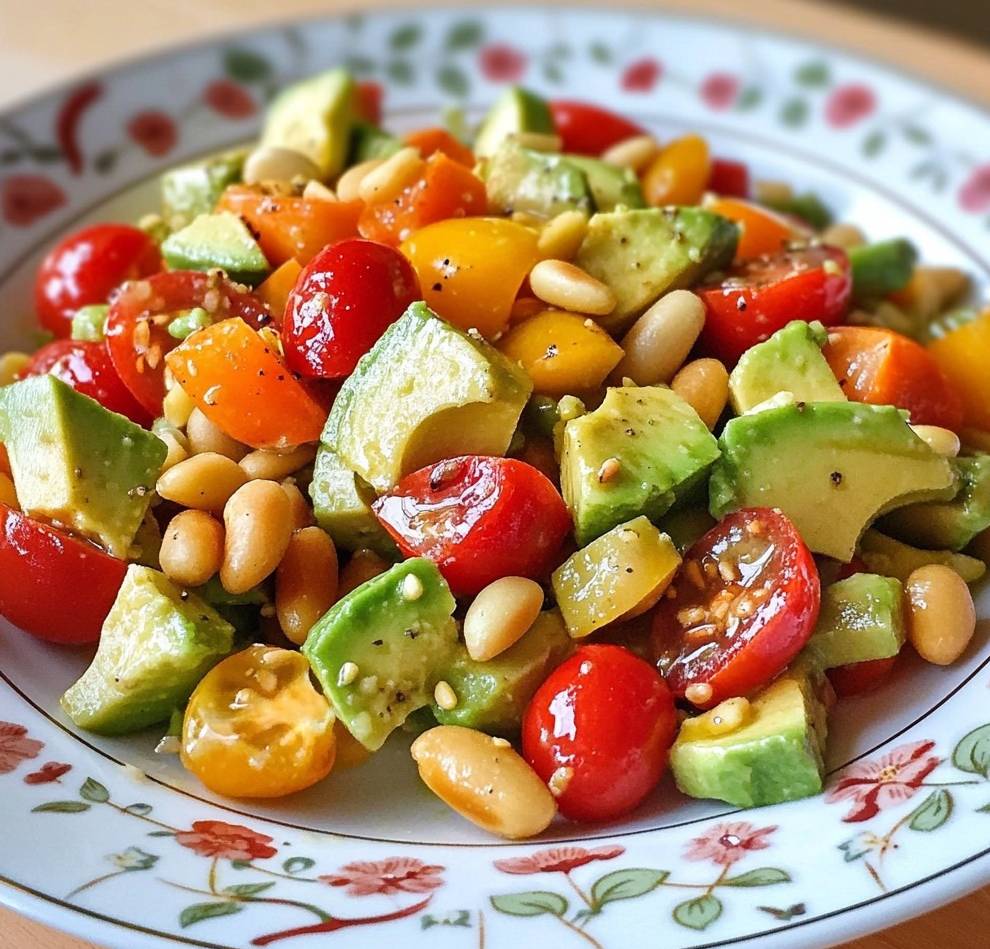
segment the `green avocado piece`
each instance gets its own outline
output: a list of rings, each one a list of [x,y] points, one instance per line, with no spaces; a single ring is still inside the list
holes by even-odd
[[[130,552],[130,558],[136,562],[160,571],[160,554],[162,539],[161,529],[153,513],[150,509],[145,515],[136,533]]]
[[[979,454],[949,460],[958,477],[959,491],[952,500],[945,502],[927,502],[900,508],[883,519],[880,526],[884,531],[905,542],[925,548],[946,548],[953,551],[960,551],[970,543],[977,534],[990,527],[990,454]]]
[[[99,645],[90,667],[60,700],[64,711],[77,726],[104,735],[128,734],[169,719],[174,709],[183,706],[202,677],[232,650],[234,629],[200,598],[179,588],[158,571],[132,563],[103,627]]]
[[[396,545],[377,519],[370,506],[375,497],[374,492],[343,464],[332,448],[323,443],[318,450],[309,491],[317,524],[332,537],[336,546],[351,551],[370,549],[388,558],[394,558],[398,555]]]
[[[906,636],[902,600],[902,583],[897,579],[869,573],[858,573],[825,588],[822,592],[821,607],[815,631],[806,648],[822,670],[850,664],[893,657],[899,653]]]
[[[610,212],[618,208],[639,209],[647,207],[638,178],[633,171],[592,157],[567,154],[565,159],[584,173],[597,211]]]
[[[858,302],[874,301],[904,288],[911,278],[918,256],[916,249],[909,241],[899,238],[853,248],[848,252],[852,271],[854,299]]]
[[[569,159],[559,155],[526,148],[509,138],[505,140],[488,160],[485,166],[486,189],[489,208],[503,214],[519,211],[549,218],[568,210],[591,211],[594,206],[585,174]]]
[[[969,584],[980,579],[986,572],[986,564],[977,558],[947,550],[921,550],[887,536],[876,530],[867,530],[860,541],[858,553],[870,571],[905,582],[913,571],[921,567],[933,564],[945,565],[954,570]]]
[[[164,173],[161,179],[162,216],[171,231],[184,227],[199,215],[211,213],[215,208],[224,190],[230,185],[238,183],[241,179],[244,162],[248,153],[246,149],[238,149],[210,157],[206,159],[174,168]]]
[[[847,563],[852,558],[858,538],[876,518],[893,509],[919,501],[950,499],[956,490],[955,475],[947,460],[933,452],[906,422],[904,414],[894,407],[848,402],[828,402],[783,406],[732,419],[727,423],[720,440],[722,455],[714,467],[710,484],[710,512],[717,518],[743,507],[778,507],[791,518],[809,549]]]
[[[351,131],[347,162],[348,166],[375,159],[386,159],[404,147],[403,142],[394,136],[373,124],[366,122],[358,121],[353,124]]]
[[[807,192],[776,200],[762,201],[763,205],[778,212],[798,218],[808,224],[816,230],[822,231],[831,225],[834,218],[832,213],[822,201],[818,195],[812,192]]]
[[[824,685],[819,676],[809,672],[786,673],[754,696],[751,700],[752,719],[743,726],[728,734],[712,735],[705,729],[706,715],[686,719],[670,752],[670,765],[677,787],[690,797],[718,799],[739,807],[753,807],[800,799],[822,791],[824,749],[827,733],[825,704],[821,696]]]
[[[423,302],[416,302],[391,325],[345,381],[335,401],[321,439],[337,453],[343,464],[380,493],[389,490],[406,474],[440,460],[466,454],[505,455],[533,385],[523,370],[476,334],[467,333],[438,318]]]
[[[669,536],[677,549],[682,554],[691,547],[716,524],[706,507],[691,507],[681,510],[669,512],[660,519],[659,528]]]
[[[157,436],[76,391],[51,374],[29,378],[0,389],[0,441],[6,445],[21,507],[26,514],[57,522],[105,547],[114,556],[126,558],[147,510],[168,449]]]
[[[71,339],[90,342],[99,342],[105,340],[105,326],[110,305],[102,304],[93,304],[79,308],[72,317],[71,330]]]
[[[523,714],[531,698],[550,672],[572,653],[574,647],[559,612],[554,610],[541,613],[529,631],[509,649],[489,661],[479,662],[471,659],[463,645],[459,645],[454,660],[442,672],[440,678],[449,683],[458,699],[454,709],[444,710],[434,703],[433,714],[440,724],[465,726],[496,735],[511,736],[519,731]]]
[[[513,86],[506,90],[493,106],[478,129],[473,149],[476,156],[483,159],[491,156],[508,136],[517,133],[553,134],[555,130],[552,116],[546,102],[536,94],[518,86]]]
[[[790,392],[796,402],[841,402],[847,399],[821,350],[827,340],[827,332],[820,322],[793,321],[744,353],[729,377],[729,390],[732,407],[737,414],[741,415],[780,392]]]
[[[200,214],[190,224],[170,235],[161,245],[162,254],[169,267],[174,270],[208,271],[218,268],[226,272],[232,280],[254,286],[267,276],[270,267],[256,240],[240,217],[228,212]]]
[[[345,69],[332,69],[291,85],[283,90],[269,106],[259,145],[286,148],[303,154],[316,165],[322,178],[329,178],[343,171],[351,139],[355,85],[352,77]]]
[[[388,571],[364,583],[335,604],[310,631],[302,650],[344,725],[359,742],[372,751],[381,747],[390,733],[414,711],[430,704],[442,671],[450,666],[458,644],[458,630],[452,615],[456,603],[434,562],[416,557],[395,565]]]
[[[597,321],[612,333],[623,331],[646,309],[669,290],[691,287],[712,271],[727,267],[733,259],[739,235],[739,227],[728,219],[698,207],[669,207],[606,212],[593,215],[589,222],[588,231],[575,259],[577,265],[610,287],[618,300],[612,314]]]

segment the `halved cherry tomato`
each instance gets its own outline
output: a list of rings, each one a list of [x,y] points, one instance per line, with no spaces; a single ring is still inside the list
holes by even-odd
[[[571,526],[571,518],[558,491],[540,471],[519,460],[482,456],[462,456],[423,468],[406,476],[393,491],[373,502],[375,514],[406,556],[424,556],[435,562],[455,594],[475,594],[489,583],[504,576],[542,577],[551,567]]]
[[[612,820],[634,809],[656,786],[666,767],[669,749],[676,735],[677,721],[672,694],[654,667],[622,646],[610,645],[585,645],[549,675],[526,708],[521,738],[524,757],[543,780],[562,789],[556,799],[561,813],[574,821]]]
[[[562,139],[564,152],[597,156],[613,145],[630,137],[646,134],[642,127],[612,111],[589,103],[571,100],[552,100],[549,105],[556,132]]]
[[[898,656],[850,664],[828,670],[826,674],[838,697],[848,697],[870,692],[878,688],[890,677],[897,662]]]
[[[115,369],[105,342],[89,342],[70,340],[56,340],[36,351],[22,376],[52,374],[77,391],[92,398],[108,410],[121,414],[142,426],[150,425],[152,417],[126,387]]]
[[[0,503],[0,614],[16,626],[37,637],[52,642],[72,645],[95,642],[123,581],[127,564],[82,541]]]
[[[719,283],[706,285],[698,291],[708,311],[700,343],[706,352],[729,364],[734,364],[746,349],[764,340],[792,320],[819,321],[830,327],[842,321],[848,308],[852,289],[851,272],[848,257],[838,247],[810,246],[749,260],[735,265]]]
[[[691,134],[676,139],[665,145],[643,174],[642,181],[643,195],[649,204],[658,207],[670,205],[693,205],[699,203],[709,179],[711,171],[711,160],[707,142],[699,136]]]
[[[963,407],[960,395],[939,367],[933,356],[917,342],[892,330],[874,327],[847,326],[834,328],[823,351],[845,394],[850,400],[868,403],[893,405],[910,411],[912,423],[936,425],[954,430],[961,429],[963,422]]]
[[[748,166],[741,162],[715,157],[711,163],[711,172],[707,186],[707,190],[723,196],[747,199],[750,193],[750,179]]]
[[[178,383],[212,422],[233,438],[254,448],[282,449],[319,440],[329,409],[279,358],[274,341],[265,339],[242,319],[233,318],[222,321],[193,334],[167,356],[166,360]]]
[[[312,686],[308,662],[299,652],[263,645],[254,645],[223,660],[202,679],[190,699],[184,717],[181,750],[182,764],[215,793],[242,798],[274,798],[294,793],[317,783],[331,771],[336,756],[335,716],[325,697]]]
[[[363,204],[359,201],[344,202],[279,195],[268,195],[257,189],[241,185],[234,185],[225,190],[218,204],[218,208],[240,215],[257,238],[264,255],[274,268],[293,258],[304,266],[325,246],[343,238],[356,236],[358,220]]]
[[[354,106],[355,114],[364,120],[374,125],[379,125],[382,118],[382,103],[384,95],[384,90],[380,83],[372,81],[363,81],[356,84]]]
[[[737,511],[724,519],[689,549],[674,587],[675,595],[662,600],[654,620],[653,637],[659,667],[674,694],[683,699],[689,685],[709,685],[711,697],[690,701],[706,709],[730,697],[746,695],[765,684],[786,668],[812,635],[820,607],[820,581],[813,557],[789,519],[776,509],[754,508]]]
[[[397,250],[382,244],[356,238],[343,240],[323,250],[303,270],[287,302],[282,336],[287,366],[303,375],[321,378],[341,378],[350,374],[361,357],[372,347],[388,326],[398,318],[412,302],[420,299],[419,283],[411,265]]]
[[[783,250],[797,235],[791,222],[779,214],[744,200],[726,197],[720,197],[705,202],[705,209],[734,221],[740,225],[740,236],[735,258],[737,262],[767,254],[775,254]]]
[[[85,228],[65,238],[49,252],[38,270],[35,285],[35,304],[40,323],[57,337],[70,336],[72,315],[84,305],[106,303],[111,292],[124,281],[147,276],[161,269],[161,258],[156,244],[146,233],[130,225],[118,224],[101,224]]]
[[[264,306],[251,294],[234,288],[230,282],[219,275],[188,271],[171,271],[126,284],[111,304],[107,320],[106,337],[111,359],[120,378],[137,400],[152,417],[160,415],[165,392],[164,371],[164,356],[180,343],[166,331],[173,316],[201,306],[217,320],[239,315],[255,326],[265,325],[271,318]]]
[[[412,132],[406,135],[404,139],[406,145],[418,148],[423,158],[427,158],[438,152],[442,153],[457,162],[470,168],[474,167],[476,160],[473,152],[442,127],[429,127]]]

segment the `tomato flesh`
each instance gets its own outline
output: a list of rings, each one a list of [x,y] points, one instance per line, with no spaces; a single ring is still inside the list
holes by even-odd
[[[838,697],[850,697],[874,691],[885,683],[892,673],[897,662],[898,656],[849,664],[828,670],[826,674],[835,692]]]
[[[489,583],[504,576],[542,577],[548,572],[571,526],[570,516],[559,493],[546,476],[531,466],[518,460],[481,456],[463,456],[423,468],[406,476],[392,492],[384,495],[373,504],[375,514],[406,556],[424,556],[434,561],[456,595],[475,594]]]
[[[582,647],[550,675],[535,694],[524,715],[522,734],[523,755],[544,781],[563,789],[556,798],[562,815],[577,821],[611,820],[630,812],[653,790],[665,770],[669,749],[676,735],[677,722],[672,693],[654,668],[624,647],[613,645],[591,645]]]
[[[745,163],[722,158],[714,157],[711,163],[711,169],[707,189],[719,195],[744,199],[749,198],[750,188],[750,176],[748,167]]]
[[[820,580],[814,560],[791,521],[776,509],[751,508],[728,515],[688,551],[674,587],[662,601],[654,619],[653,642],[660,669],[674,694],[683,699],[692,685],[710,686],[710,690],[691,690],[691,703],[706,709],[726,699],[751,693],[783,671],[812,635],[820,607]]]
[[[562,139],[562,152],[596,156],[619,142],[634,136],[645,134],[644,129],[635,123],[607,109],[584,102],[572,100],[552,100],[549,105],[556,132]]]

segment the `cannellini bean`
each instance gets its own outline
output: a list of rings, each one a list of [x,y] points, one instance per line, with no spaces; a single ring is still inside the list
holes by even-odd
[[[593,277],[577,266],[562,260],[550,259],[540,261],[533,267],[529,275],[531,289],[538,298],[552,305],[567,310],[585,314],[603,316],[612,312],[616,304],[615,295],[607,285]]]
[[[670,382],[689,354],[704,326],[705,310],[699,297],[687,290],[675,290],[663,296],[641,315],[620,343],[626,355],[613,371],[612,378],[618,382],[625,377],[631,378],[638,385],[651,385]]]
[[[313,461],[317,448],[312,445],[304,445],[284,451],[255,450],[245,455],[239,463],[251,480],[281,480]]]
[[[679,370],[671,382],[671,389],[693,407],[701,419],[710,430],[714,428],[725,408],[728,398],[728,373],[725,367],[719,360],[712,358],[703,358],[688,363]]]
[[[302,193],[303,199],[311,201],[317,200],[331,202],[336,202],[339,200],[334,191],[318,180],[309,180],[305,186]]]
[[[601,160],[617,166],[628,168],[638,173],[646,169],[658,155],[660,151],[660,145],[653,136],[643,134],[630,137],[615,144],[602,153]]]
[[[927,443],[935,453],[947,457],[957,457],[961,448],[961,442],[959,437],[955,432],[939,426],[927,425],[912,425],[911,427],[915,434]]]
[[[186,433],[189,443],[191,455],[207,452],[223,455],[237,462],[249,452],[248,447],[233,439],[212,422],[199,408],[194,408],[188,418],[186,425]]]
[[[400,194],[402,190],[421,174],[425,164],[417,148],[406,147],[393,154],[380,165],[367,173],[362,179],[358,188],[359,197],[367,203],[384,203],[392,200]]]
[[[224,541],[224,527],[218,520],[206,512],[195,510],[188,510],[180,513],[173,518],[164,532],[160,553],[161,570],[175,582],[183,586],[195,587],[206,583],[220,568],[223,559]]]
[[[866,236],[860,228],[854,225],[846,223],[838,223],[830,226],[821,233],[821,240],[827,244],[849,250],[864,245],[866,241]]]
[[[15,509],[19,509],[19,503],[14,484],[12,479],[8,474],[0,473],[0,503]]]
[[[560,213],[545,224],[538,237],[537,248],[541,257],[568,261],[575,256],[587,232],[588,218],[583,212],[576,210],[568,210]]]
[[[313,511],[302,492],[293,479],[287,479],[282,482],[282,488],[289,500],[291,511],[291,520],[294,531],[316,524]]]
[[[957,573],[945,565],[935,564],[918,568],[910,574],[905,584],[908,637],[919,655],[928,662],[939,665],[948,665],[956,661],[964,652],[975,632],[976,614],[972,596],[967,585]]]
[[[764,204],[772,204],[791,200],[794,195],[791,185],[786,182],[771,179],[769,180],[758,180],[754,182],[754,196],[757,202]]]
[[[224,589],[233,594],[244,593],[265,579],[275,571],[288,548],[292,533],[290,500],[277,482],[258,480],[243,485],[230,498],[224,508],[224,523],[226,531],[223,561],[220,571],[220,578]]]
[[[157,432],[159,438],[163,441],[167,448],[167,454],[162,466],[162,472],[167,471],[188,458],[189,456],[188,452],[174,433],[170,431]]]
[[[496,657],[514,644],[527,632],[539,615],[544,601],[543,589],[532,580],[521,577],[505,577],[491,583],[480,591],[467,610],[464,621],[464,637],[467,650],[472,659],[483,662]]]
[[[233,493],[246,483],[248,477],[236,463],[226,456],[208,452],[196,455],[178,463],[160,476],[156,486],[157,493],[162,497],[192,509],[207,511],[221,511]]]
[[[336,193],[341,201],[348,202],[360,199],[360,187],[365,177],[383,164],[383,159],[371,159],[355,165],[343,172],[336,184]]]
[[[168,423],[178,429],[184,429],[196,407],[195,403],[189,395],[178,384],[174,384],[167,392],[163,404],[163,415]]]
[[[253,150],[244,162],[243,179],[246,184],[256,184],[264,182],[290,182],[297,177],[308,180],[318,178],[320,174],[319,168],[305,155],[292,149],[278,146],[262,146]]]
[[[299,646],[303,643],[312,627],[335,601],[338,578],[338,564],[336,550],[332,540],[323,530],[314,526],[295,531],[292,535],[284,556],[276,571],[276,612],[281,627],[288,639]]]
[[[340,572],[337,594],[339,600],[362,584],[388,570],[391,564],[373,551],[366,549],[362,549],[353,553],[351,557]]]

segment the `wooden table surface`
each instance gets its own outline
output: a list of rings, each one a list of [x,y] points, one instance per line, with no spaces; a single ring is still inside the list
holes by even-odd
[[[116,58],[133,56],[163,45],[291,16],[341,9],[412,5],[394,0],[281,0],[276,4],[261,0],[89,0],[83,5],[78,0],[3,0],[0,4],[0,106]],[[664,0],[660,3],[640,5],[708,13],[781,28],[855,49],[913,70],[990,105],[990,83],[979,81],[990,73],[990,55],[986,51],[891,21],[805,0],[751,0],[743,5],[736,0]],[[849,945],[848,949],[977,949],[987,944],[990,927],[990,886],[950,906]],[[0,908],[0,949],[94,949],[91,945],[39,925]]]

